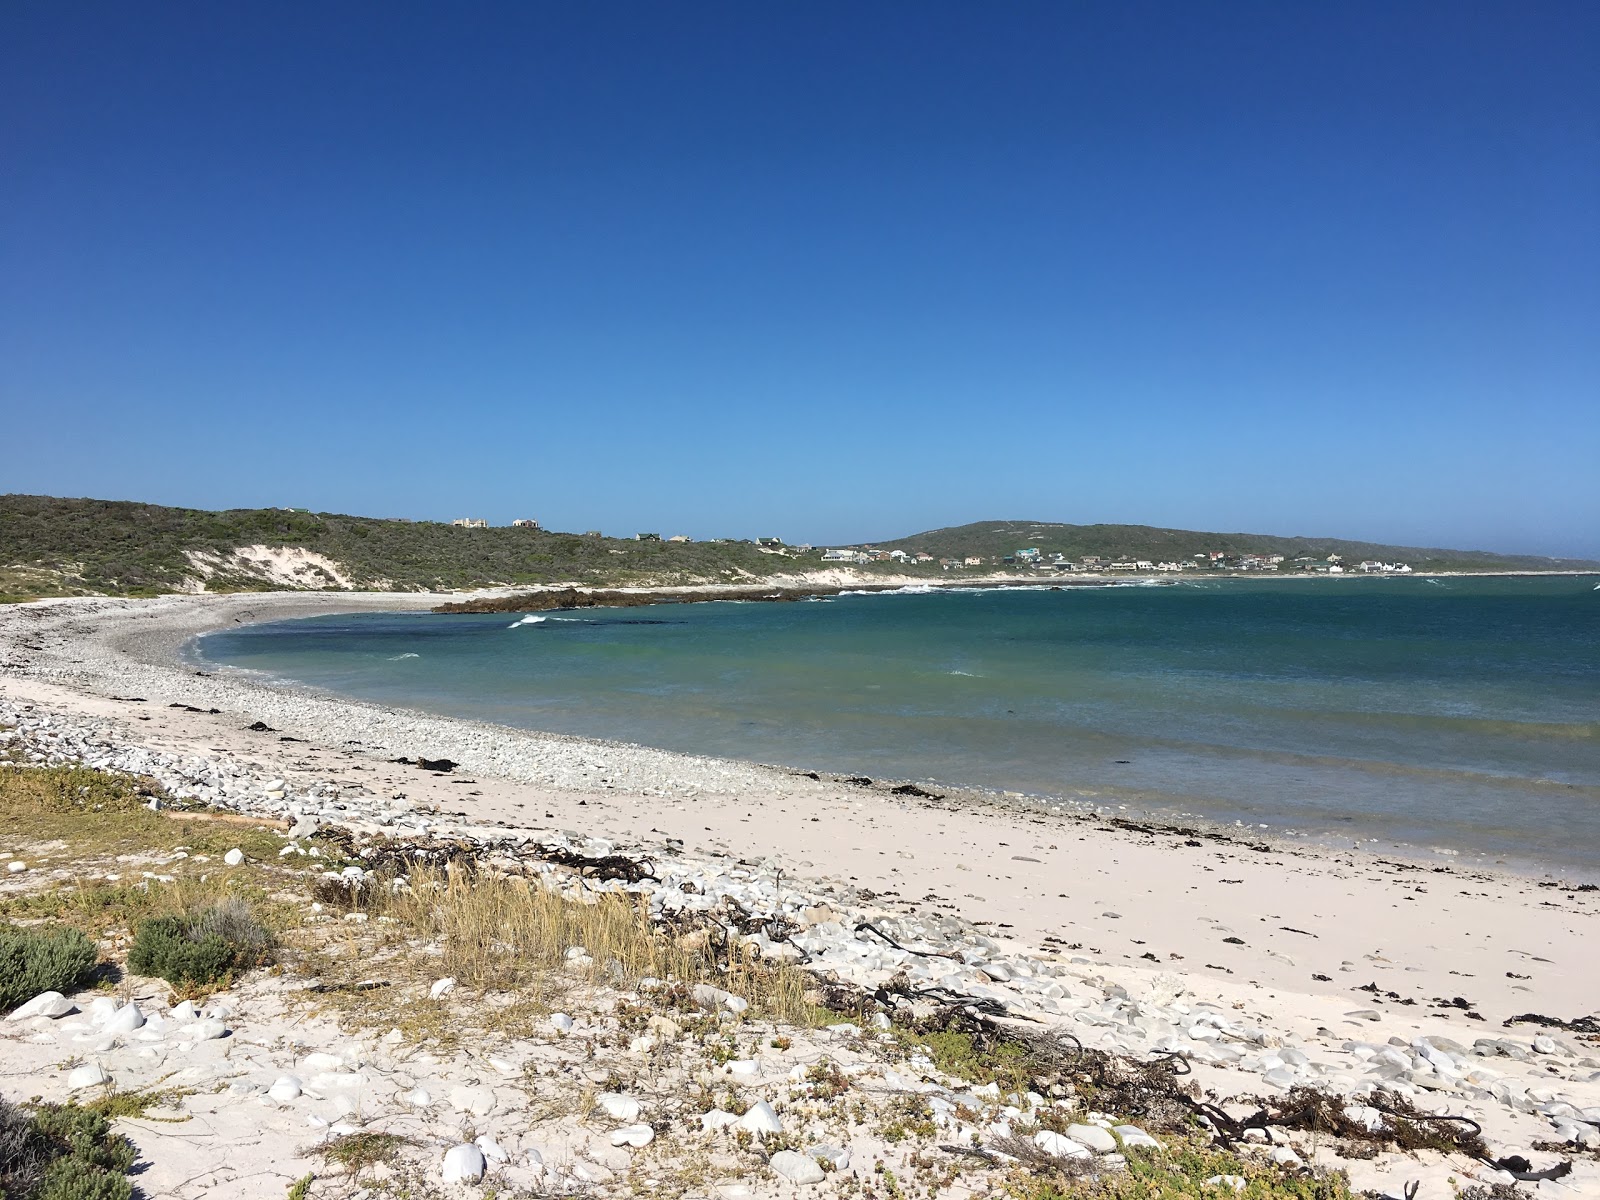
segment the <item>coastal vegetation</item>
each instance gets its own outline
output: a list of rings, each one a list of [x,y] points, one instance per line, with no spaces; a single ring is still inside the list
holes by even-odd
[[[493,586],[572,584],[586,587],[749,583],[825,567],[821,549],[747,540],[675,541],[652,534],[617,538],[511,526],[466,528],[442,522],[372,518],[280,508],[209,511],[120,501],[0,495],[0,601],[59,595],[152,595],[180,591],[239,591],[289,589],[451,590]],[[1212,551],[1324,558],[1403,560],[1417,570],[1593,570],[1600,563],[1379,545],[1345,540],[1208,533],[1123,525],[1074,525],[990,520],[875,544],[879,550],[904,549],[913,560],[850,564],[854,577],[946,576],[938,560],[982,560],[962,572],[975,575],[1000,568],[1003,560],[1028,546],[1075,561],[1087,556],[1160,560]]]

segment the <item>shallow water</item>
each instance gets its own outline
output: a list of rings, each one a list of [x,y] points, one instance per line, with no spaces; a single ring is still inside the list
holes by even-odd
[[[1600,594],[1591,578],[1200,580],[1157,586],[868,595],[798,603],[720,603],[547,614],[456,616],[410,613],[320,617],[224,630],[204,638],[199,650],[211,663],[268,672],[340,694],[475,719],[800,767],[1122,802],[1143,808],[1600,867]]]

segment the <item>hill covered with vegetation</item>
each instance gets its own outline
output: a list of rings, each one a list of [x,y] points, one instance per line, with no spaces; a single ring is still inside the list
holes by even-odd
[[[758,546],[746,541],[680,542],[610,538],[512,527],[464,528],[447,524],[276,509],[209,511],[119,501],[0,495],[0,599],[79,594],[137,595],[192,590],[258,590],[287,587],[428,590],[562,583],[588,585],[732,583],[821,568],[820,552]],[[1146,527],[986,521],[876,544],[946,558],[981,557],[986,565],[1032,545],[1048,554],[1160,560],[1187,557],[1202,551],[1400,560],[1419,570],[1580,570],[1600,567],[1591,562],[1400,547],[1339,540],[1193,532]],[[859,574],[942,574],[938,566],[885,563],[852,566]]]
[[[1175,561],[1215,551],[1233,558],[1244,554],[1282,555],[1289,560],[1304,557],[1325,559],[1334,553],[1351,562],[1370,560],[1407,563],[1418,571],[1555,571],[1600,569],[1600,562],[1500,554],[1489,552],[1400,546],[1330,538],[1290,537],[1261,534],[1204,532],[1135,525],[1094,524],[1080,525],[1017,520],[977,522],[872,544],[879,549],[926,553],[936,558],[980,557],[987,562],[1010,556],[1025,548],[1037,548],[1046,556],[1060,553],[1073,562],[1087,556],[1155,561]]]
[[[794,561],[744,542],[681,543],[597,537],[512,527],[462,528],[443,523],[371,518],[275,509],[205,511],[129,502],[0,495],[0,594],[17,597],[84,593],[149,594],[183,590],[255,590],[286,586],[413,590],[445,590],[500,584],[673,582],[728,581],[751,576],[762,578],[797,565]]]

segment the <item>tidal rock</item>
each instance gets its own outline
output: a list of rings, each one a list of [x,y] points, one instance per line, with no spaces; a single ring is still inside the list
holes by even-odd
[[[447,1182],[476,1182],[482,1179],[486,1169],[486,1165],[483,1153],[478,1146],[470,1143],[461,1143],[448,1150],[445,1155],[442,1166],[442,1177]]]
[[[812,1158],[791,1150],[782,1150],[771,1156],[770,1165],[775,1173],[796,1185],[810,1185],[822,1182],[826,1176],[821,1166]]]
[[[76,1007],[59,992],[47,991],[26,1002],[11,1012],[5,1019],[9,1021],[19,1021],[36,1017],[56,1019],[76,1011]]]

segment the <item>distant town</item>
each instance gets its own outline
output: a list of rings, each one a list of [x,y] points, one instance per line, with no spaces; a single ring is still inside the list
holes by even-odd
[[[884,550],[873,547],[820,548],[807,544],[789,545],[776,536],[751,539],[710,539],[712,544],[749,543],[766,552],[795,558],[816,556],[820,562],[845,565],[896,564],[964,571],[1012,568],[1047,574],[1126,572],[1131,573],[1232,572],[1408,574],[1414,570],[1408,563],[1373,560],[1349,562],[1341,555],[1287,557],[1280,554],[1229,553],[1203,550],[1177,560],[1120,559],[1094,555],[1072,558],[1060,553],[1047,554],[1037,547],[1023,547],[1006,556],[937,557],[927,553],[901,549]],[[633,540],[690,544],[694,539],[681,534],[664,537],[655,531],[633,534]],[[490,527],[488,520],[479,518],[456,518],[451,526],[473,529]],[[511,521],[511,527],[541,530],[538,520],[524,518]],[[597,538],[603,534],[593,529],[583,536]]]

